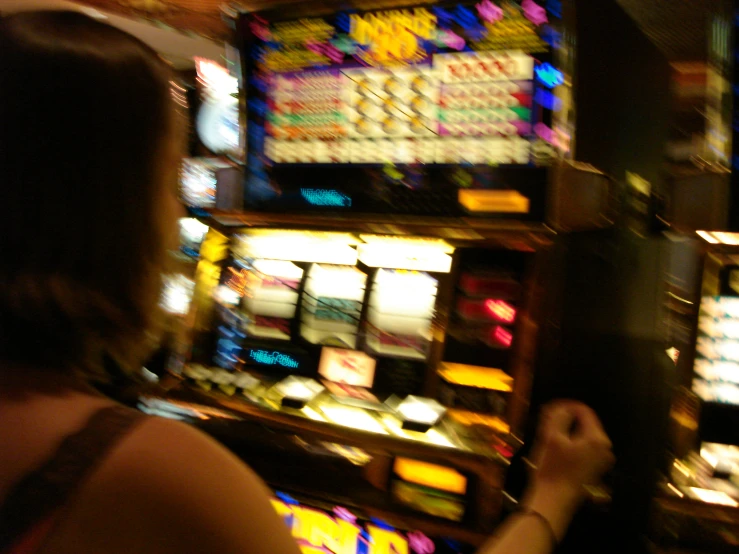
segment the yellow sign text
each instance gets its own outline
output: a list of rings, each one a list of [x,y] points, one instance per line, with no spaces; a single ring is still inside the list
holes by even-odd
[[[409,554],[408,540],[399,532],[370,525],[366,526],[369,540],[362,537],[362,528],[354,523],[338,517],[333,517],[322,511],[299,505],[286,503],[277,499],[271,499],[272,504],[277,513],[291,526],[291,531],[303,554],[357,554],[361,540],[369,542],[368,554]]]

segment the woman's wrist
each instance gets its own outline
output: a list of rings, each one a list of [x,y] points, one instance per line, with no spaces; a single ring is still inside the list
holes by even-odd
[[[584,498],[582,489],[565,484],[553,483],[536,483],[526,492],[520,503],[522,507],[540,514],[549,521],[558,542],[562,540],[571,521]]]

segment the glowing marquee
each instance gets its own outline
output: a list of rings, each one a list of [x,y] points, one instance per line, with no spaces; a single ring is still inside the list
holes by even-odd
[[[385,12],[350,15],[350,26],[349,37],[361,45],[368,47],[360,57],[365,57],[368,63],[385,64],[395,61],[404,62],[417,62],[427,54],[419,45],[417,37],[427,40],[431,39],[436,33],[436,16],[425,8],[418,8],[413,10],[396,10]]]
[[[303,554],[420,554],[432,554],[436,551],[433,542],[420,533],[416,532],[405,535],[391,528],[370,523],[364,528],[357,524],[356,518],[345,509],[339,508],[333,510],[337,516],[333,517],[325,512],[297,504],[290,504],[273,497],[272,504],[276,511],[285,521],[289,527]]]
[[[271,24],[255,15],[251,21],[256,40],[252,55],[257,61],[252,79],[263,80],[265,99],[250,99],[249,110],[256,118],[264,118],[262,134],[252,133],[253,152],[261,152],[268,161],[277,164],[307,163],[312,164],[525,164],[550,158],[562,144],[549,124],[549,114],[539,109],[552,110],[558,105],[558,93],[549,90],[563,84],[563,73],[534,54],[550,52],[556,32],[548,23],[547,11],[533,0],[523,2],[480,0],[448,5],[373,11],[339,12],[325,19],[317,18]],[[321,188],[300,188],[301,199],[308,205],[355,209],[350,196]],[[250,159],[251,174],[265,172],[258,155]],[[255,190],[269,188],[253,180]]]

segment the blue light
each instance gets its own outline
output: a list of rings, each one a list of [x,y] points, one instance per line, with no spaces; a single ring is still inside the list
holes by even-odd
[[[295,369],[299,368],[299,362],[290,356],[281,352],[277,351],[257,350],[253,349],[249,351],[249,357],[255,362],[261,365],[278,366]]]
[[[349,33],[351,26],[351,22],[349,14],[345,12],[341,12],[343,13],[339,13],[336,19],[336,28],[346,33]]]
[[[336,190],[330,189],[311,189],[301,188],[301,195],[309,204],[317,206],[349,207],[352,205],[352,201],[350,197]]]
[[[550,64],[546,62],[536,66],[535,70],[536,76],[538,81],[549,88],[553,88],[556,86],[561,85],[564,81],[564,77],[563,73]]]
[[[562,101],[553,94],[553,93],[543,89],[538,89],[535,95],[534,101],[538,104],[544,108],[554,111],[558,111],[561,107]]]
[[[375,517],[371,517],[370,520],[375,526],[381,529],[392,531],[396,530],[397,529],[385,521],[381,519]]]
[[[469,27],[479,26],[479,21],[476,15],[469,9],[461,5],[456,8],[456,21],[462,26],[466,28]]]
[[[229,339],[220,338],[217,343],[216,348],[216,352],[214,359],[217,365],[232,366],[239,362],[237,356],[241,351],[241,347],[233,341]]]
[[[193,207],[188,207],[188,212],[194,217],[209,217],[210,213],[206,210],[201,208]]]
[[[222,325],[218,327],[218,331],[224,336],[228,339],[233,339],[235,336],[235,332],[232,330]]]
[[[240,346],[232,340],[227,338],[222,338],[218,340],[218,351],[222,354],[227,355],[232,354],[241,350]]]
[[[447,26],[454,21],[454,17],[451,13],[444,9],[439,7],[432,7],[432,11],[433,11],[437,18],[438,24],[442,28]]]
[[[557,31],[549,25],[543,27],[540,38],[552,48],[556,48],[559,46],[561,39],[561,33]]]
[[[263,59],[264,59],[265,55],[266,52],[264,48],[260,47],[256,47],[252,49],[251,56],[253,60],[259,61]]]
[[[258,170],[262,170],[264,167],[264,162],[256,154],[250,153],[247,159],[247,165],[251,170],[254,175]]]
[[[247,165],[251,168],[255,168],[253,169],[259,168],[264,166],[264,164],[260,157],[254,153],[250,152],[247,158]]]
[[[432,11],[436,15],[438,28],[444,30],[450,30],[453,23],[455,23],[461,26],[464,30],[467,37],[474,41],[481,40],[487,32],[485,27],[481,23],[476,14],[468,8],[463,6],[459,6],[452,12],[439,7],[431,7]]]
[[[261,116],[266,112],[267,108],[267,104],[263,100],[256,98],[251,98],[248,103],[248,108],[252,111]]]
[[[276,496],[281,500],[287,504],[298,505],[299,505],[299,502],[295,499],[286,493],[279,491],[275,491],[275,496]]]
[[[428,53],[436,51],[436,45],[433,40],[429,40],[421,38],[422,37],[417,37],[417,42],[421,50]]]
[[[250,164],[246,164],[250,171],[249,181],[266,181],[269,185],[269,177],[264,170],[264,165],[259,165],[253,166]]]
[[[185,255],[191,258],[195,258],[195,259],[199,258],[199,252],[196,250],[192,248],[183,245],[179,248]]]
[[[463,28],[467,37],[475,42],[483,39],[487,32],[486,28],[480,22],[476,14],[470,9],[460,5],[456,9],[453,16],[454,20]]]
[[[562,17],[562,4],[561,0],[548,0],[546,4],[546,9],[554,16],[560,18]]]
[[[254,177],[267,181],[270,179],[267,173],[264,168],[264,163],[256,167],[250,167],[251,172],[252,172]]]
[[[370,548],[370,543],[371,539],[369,535],[366,531],[362,530],[360,534],[360,540],[358,540],[357,549],[357,554],[369,554]]]
[[[257,76],[253,76],[249,79],[249,83],[262,93],[266,93],[269,87],[268,82],[264,79]]]
[[[476,42],[483,40],[486,35],[488,31],[484,26],[480,25],[474,25],[476,26],[471,26],[465,29],[466,34],[471,41]]]
[[[259,142],[263,141],[266,136],[266,132],[263,126],[256,124],[251,124],[248,128],[248,136],[250,140],[254,141]]]

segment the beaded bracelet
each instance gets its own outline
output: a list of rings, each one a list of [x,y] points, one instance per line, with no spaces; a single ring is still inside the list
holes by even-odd
[[[515,511],[515,513],[524,516],[532,516],[541,522],[542,522],[547,531],[552,543],[552,548],[555,549],[559,545],[559,541],[550,521],[541,513],[529,507],[524,506]]]

